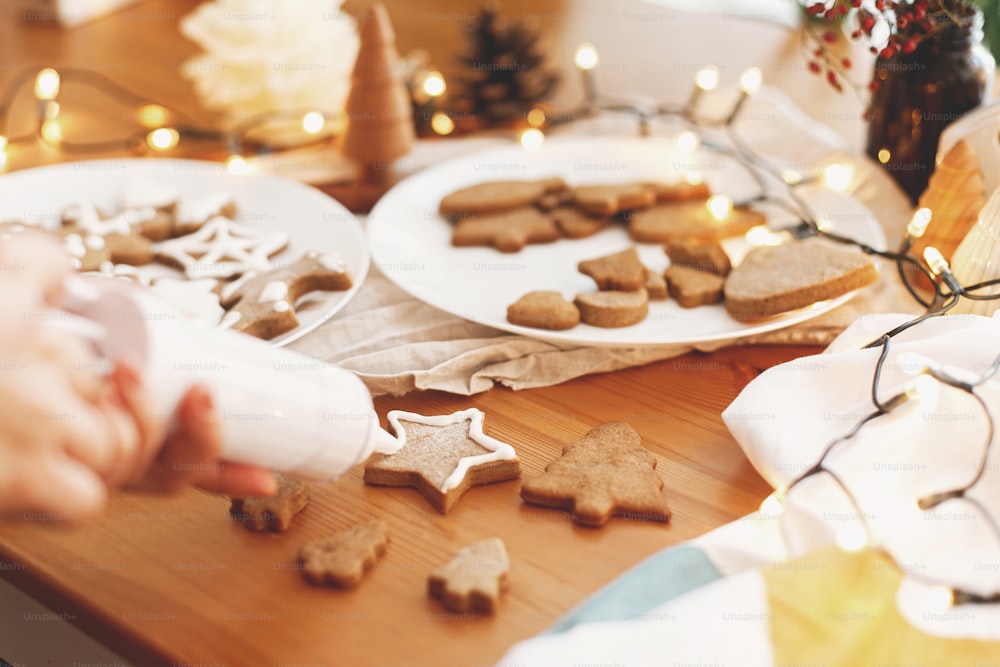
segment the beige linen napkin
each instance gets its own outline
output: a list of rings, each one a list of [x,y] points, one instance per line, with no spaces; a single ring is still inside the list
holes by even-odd
[[[697,346],[679,345],[621,349],[544,342],[479,325],[434,308],[408,295],[385,277],[374,264],[360,291],[339,315],[291,345],[293,349],[356,372],[375,394],[401,395],[413,390],[439,390],[466,396],[485,391],[498,384],[515,390],[559,384],[572,378],[635,366],[684,354],[694,349],[711,350],[730,344],[787,344],[826,345],[861,314],[884,312],[916,312],[915,303],[908,299],[892,266],[883,263],[881,281],[845,305],[800,325],[752,338]],[[910,213],[910,206],[891,178],[865,158],[847,155],[839,137],[801,112],[781,92],[766,88],[750,102],[738,129],[754,150],[780,163],[804,168],[834,159],[853,168],[854,174],[846,192],[868,206],[882,224],[891,247],[898,241]],[[423,143],[398,166],[410,173],[452,156],[497,145],[496,138]],[[608,123],[600,119],[569,128],[570,133],[635,132],[635,125],[623,124],[620,115]]]

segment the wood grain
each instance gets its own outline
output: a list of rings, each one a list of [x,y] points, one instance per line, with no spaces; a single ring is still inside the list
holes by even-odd
[[[285,534],[254,534],[229,518],[227,500],[194,490],[172,498],[125,494],[115,495],[106,514],[92,525],[65,531],[35,514],[0,526],[0,558],[25,565],[2,574],[56,611],[75,615],[75,623],[138,664],[483,665],[495,663],[511,644],[543,630],[574,605],[648,555],[694,537],[754,510],[770,490],[748,464],[721,421],[720,412],[758,370],[813,350],[806,348],[744,348],[703,355],[694,354],[636,369],[580,379],[555,387],[519,392],[496,390],[470,398],[430,392],[377,400],[380,415],[394,408],[435,415],[475,406],[486,412],[485,432],[516,446],[525,478],[538,475],[565,445],[601,422],[623,419],[637,429],[646,447],[655,454],[674,517],[670,525],[615,518],[599,530],[576,526],[567,512],[524,505],[516,481],[471,489],[448,516],[439,514],[413,489],[364,486],[359,467],[340,480],[312,486],[312,501]],[[451,614],[426,595],[426,575],[466,544],[495,535],[504,539],[512,560],[511,587],[493,618]],[[295,557],[299,544],[375,516],[389,522],[391,539],[386,556],[356,590],[340,591],[311,587],[297,573]]]

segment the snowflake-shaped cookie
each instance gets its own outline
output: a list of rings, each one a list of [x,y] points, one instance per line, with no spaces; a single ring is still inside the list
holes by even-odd
[[[471,486],[514,479],[520,476],[520,468],[514,448],[483,433],[484,414],[475,407],[448,415],[427,416],[401,411],[392,411],[387,415],[390,428],[396,435],[400,448],[394,453],[375,458],[365,466],[364,482],[374,485],[415,487],[439,512],[447,513]]]
[[[175,264],[183,270],[188,278],[226,278],[252,270],[265,271],[272,267],[269,258],[287,246],[288,237],[280,232],[270,231],[244,225],[223,217],[214,217],[194,233],[158,243],[155,247],[158,259]]]

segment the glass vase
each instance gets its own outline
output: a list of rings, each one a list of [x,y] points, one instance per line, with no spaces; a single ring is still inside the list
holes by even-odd
[[[873,80],[878,85],[872,96],[869,118],[866,152],[889,172],[914,203],[925,189],[934,166],[940,133],[951,123],[989,98],[996,67],[994,58],[982,43],[983,16],[979,10],[970,10],[968,15],[943,25],[922,39],[911,54],[900,53],[888,59],[880,57],[876,60]]]

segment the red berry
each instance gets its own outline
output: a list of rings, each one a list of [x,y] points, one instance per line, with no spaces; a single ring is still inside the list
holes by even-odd
[[[834,43],[837,41],[837,37],[835,33],[831,31],[825,31],[822,35],[823,41],[827,43]]]
[[[847,69],[851,68],[852,62],[850,59],[845,57],[841,61],[841,65],[846,69]]]
[[[815,74],[819,74],[821,71],[821,66],[815,61],[810,61],[808,64],[808,68],[811,73]]]
[[[815,16],[825,11],[825,5],[821,2],[817,2],[807,7],[806,11],[809,16]]]

